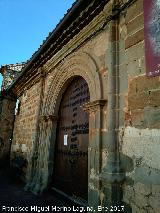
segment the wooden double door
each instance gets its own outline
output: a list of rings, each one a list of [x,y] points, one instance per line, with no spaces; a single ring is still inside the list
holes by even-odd
[[[59,119],[57,129],[57,134],[55,152],[54,166],[53,175],[53,185],[54,187],[71,196],[81,197],[87,201],[88,193],[88,152],[89,130],[89,120],[88,113],[84,112],[82,107],[84,103],[88,102],[90,98],[88,86],[85,80],[81,77],[76,77],[71,83],[68,87],[63,95],[60,106],[59,113]]]

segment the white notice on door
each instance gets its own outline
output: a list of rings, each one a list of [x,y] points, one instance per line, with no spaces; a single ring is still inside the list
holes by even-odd
[[[67,146],[68,142],[68,135],[64,135],[64,145]]]

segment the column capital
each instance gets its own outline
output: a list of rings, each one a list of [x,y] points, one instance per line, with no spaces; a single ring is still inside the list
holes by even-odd
[[[108,100],[102,99],[98,100],[96,100],[91,102],[85,103],[83,106],[83,110],[87,112],[94,112],[101,108],[105,105],[106,105],[107,101]]]
[[[58,116],[56,115],[41,115],[40,117],[40,121],[43,122],[53,121],[57,121],[58,120]]]

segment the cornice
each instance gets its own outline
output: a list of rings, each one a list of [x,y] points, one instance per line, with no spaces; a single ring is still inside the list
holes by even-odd
[[[98,33],[103,30],[106,22],[105,12],[102,12],[98,15],[85,27],[76,35],[64,46],[63,46],[61,50],[59,50],[49,61],[48,60],[44,66],[48,73],[52,71],[59,63],[76,50],[80,48],[83,44],[89,40],[89,38],[93,37]]]

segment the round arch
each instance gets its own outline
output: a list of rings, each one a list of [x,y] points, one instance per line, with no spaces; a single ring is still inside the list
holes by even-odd
[[[89,55],[89,54],[83,52],[83,53],[78,54],[74,54],[63,61],[56,70],[50,85],[44,107],[43,114],[49,115],[52,114],[57,115],[60,102],[62,95],[69,84],[73,79],[73,78],[77,76],[81,76],[87,82],[89,89],[90,96],[90,100],[91,102],[102,99],[102,91],[99,73],[99,68],[97,64],[95,62]]]

